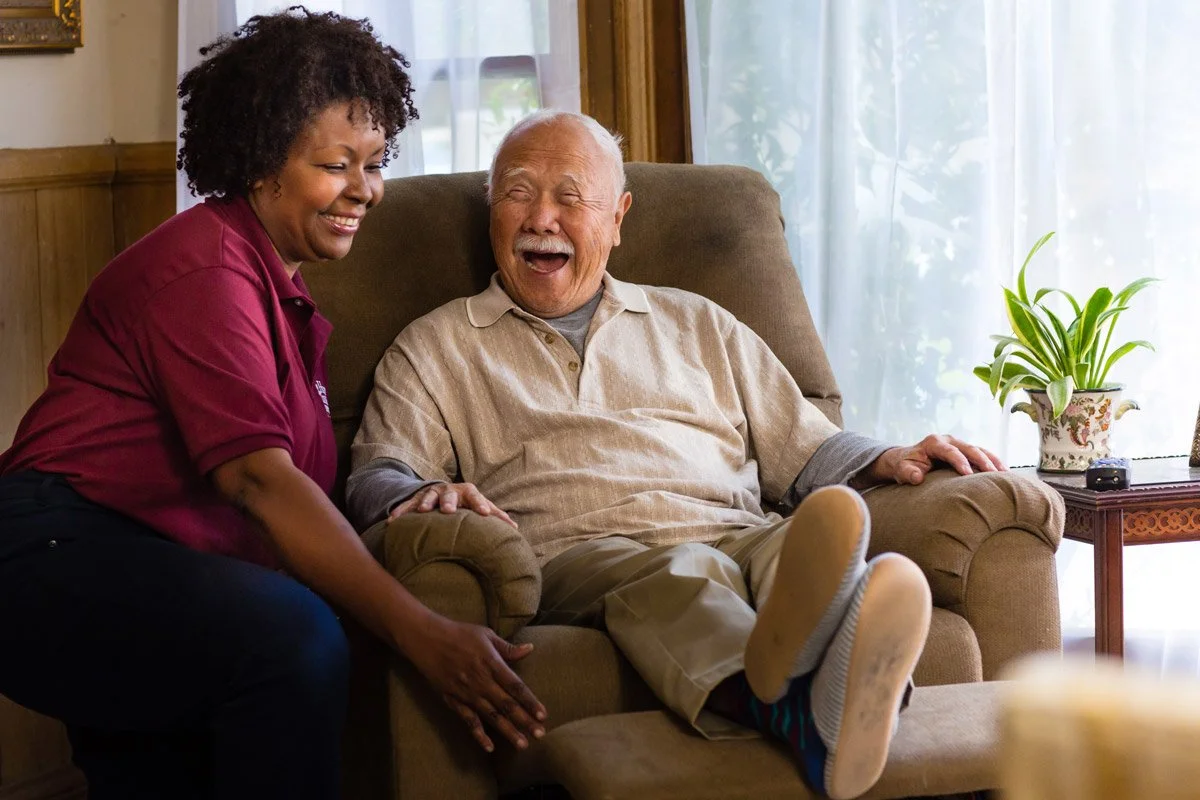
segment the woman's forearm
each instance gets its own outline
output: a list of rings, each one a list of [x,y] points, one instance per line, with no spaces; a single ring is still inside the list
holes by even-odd
[[[217,467],[212,476],[219,491],[265,532],[291,574],[348,613],[400,652],[408,653],[417,639],[436,617],[380,566],[367,550],[349,523],[317,485],[292,463],[289,453],[278,448],[257,451]]]

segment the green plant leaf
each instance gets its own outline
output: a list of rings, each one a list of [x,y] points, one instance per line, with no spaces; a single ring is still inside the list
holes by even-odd
[[[1031,303],[1026,280],[1028,268],[1036,254],[1056,233],[1052,230],[1040,238],[1029,251],[1018,273],[1016,291],[1003,288],[1007,316],[1013,335],[995,335],[990,337],[995,343],[991,362],[975,368],[975,374],[987,383],[994,396],[999,392],[1002,405],[1010,392],[1018,388],[1044,388],[1051,397],[1052,412],[1056,418],[1061,416],[1078,387],[1103,388],[1109,370],[1116,361],[1138,347],[1154,348],[1146,341],[1128,342],[1109,357],[1109,347],[1119,315],[1126,310],[1132,297],[1159,279],[1147,277],[1134,280],[1115,294],[1107,286],[1096,289],[1083,305],[1068,291],[1052,287],[1038,288]],[[1061,294],[1071,306],[1074,318],[1060,317],[1043,301],[1055,294]]]
[[[1053,288],[1043,288],[1038,290],[1035,296],[1034,302],[1037,303],[1045,296],[1056,293],[1065,296],[1070,303],[1073,309],[1075,316],[1078,317],[1081,313],[1081,308],[1073,295],[1064,290]]]
[[[1067,356],[1050,324],[1043,319],[1045,309],[1040,306],[1032,306],[1024,302],[1007,290],[1010,296],[1006,298],[1012,314],[1009,320],[1018,319],[1029,330],[1024,332],[1018,329],[1014,331],[1032,354],[1043,361],[1048,373],[1061,375],[1067,371]],[[1032,347],[1024,340],[1026,335],[1030,335],[1036,344]]]
[[[1089,377],[1088,386],[1098,386],[1102,384],[1101,368],[1105,360],[1116,323],[1116,318],[1119,314],[1128,309],[1128,305],[1118,305],[1114,308],[1110,308],[1102,314],[1097,323],[1097,335],[1096,342],[1099,343],[1100,332],[1104,324],[1108,322],[1107,331],[1104,335],[1103,345],[1099,347],[1093,346],[1090,352],[1090,359],[1093,365],[1093,372]]]
[[[1023,360],[1036,371],[1031,370],[1033,374],[1044,382],[1047,382],[1052,379],[1046,373],[1046,369],[1040,362],[1023,350],[1017,350],[1012,354],[1014,358],[1018,358]]]
[[[1009,380],[1015,376],[1022,375],[1034,381],[1039,382],[1044,386],[1044,381],[1038,376],[1030,372],[1028,368],[1011,361],[1004,365],[1002,369],[1002,382]],[[990,384],[992,367],[989,365],[981,365],[974,368],[973,374],[980,378],[985,384]],[[998,392],[992,392],[993,397],[997,396]]]
[[[1064,358],[1063,373],[1072,373],[1076,366],[1077,354],[1067,330],[1061,321],[1054,313],[1044,306],[1039,306],[1050,320],[1057,337],[1057,341],[1061,343]]]
[[[1050,231],[1038,240],[1031,249],[1027,255],[1018,274],[1018,296],[1025,303],[1029,302],[1028,294],[1026,290],[1025,274],[1028,266],[1033,257],[1048,240],[1053,237],[1056,232]]]
[[[1071,374],[1048,383],[1046,390],[1052,406],[1052,414],[1051,419],[1055,420],[1059,418],[1069,403],[1074,390],[1074,380]]]
[[[1144,277],[1133,281],[1117,293],[1116,298],[1116,304],[1121,305],[1127,304],[1128,300],[1143,289],[1152,284],[1160,281],[1160,279],[1151,277]]]
[[[989,337],[997,342],[993,352],[993,358],[999,355],[1006,345],[1011,344],[1019,344],[1020,340],[1013,336],[1005,336],[993,335]]]
[[[999,402],[1002,407],[1006,404],[1009,394],[1014,390],[1023,388],[1028,389],[1045,389],[1047,385],[1044,381],[1031,374],[1027,373],[1016,373],[1005,381],[1002,386],[999,398]]]
[[[1134,340],[1126,343],[1115,350],[1107,360],[1097,382],[1099,384],[1096,388],[1102,387],[1106,379],[1107,375],[1113,364],[1121,358],[1139,347],[1155,351],[1153,344],[1145,340]]]
[[[1019,297],[1010,290],[1005,287],[1006,308],[1010,324],[1014,333],[1022,344],[1035,356],[1049,363],[1053,363],[1051,359],[1046,357],[1046,352],[1042,345],[1039,332],[1027,305],[1021,301]]]
[[[1096,290],[1087,302],[1079,321],[1079,326],[1075,333],[1075,352],[1086,355],[1094,347],[1098,332],[1100,316],[1111,306],[1113,298],[1111,290],[1106,287],[1101,287]]]
[[[1018,348],[1023,346],[1019,343],[1013,343],[1005,346],[992,362],[990,369],[990,375],[988,380],[989,390],[994,397],[999,390],[999,386],[1004,375],[1008,360]],[[1022,372],[1027,372],[1027,369],[1018,365],[1013,366],[1018,366]]]
[[[1125,311],[1130,307],[1126,305],[1121,305],[1110,308],[1102,313],[1097,321],[1097,328],[1111,317],[1116,316]]]
[[[1090,362],[1086,361],[1080,361],[1075,367],[1073,374],[1074,382],[1077,387],[1088,387],[1088,380],[1089,376]]]

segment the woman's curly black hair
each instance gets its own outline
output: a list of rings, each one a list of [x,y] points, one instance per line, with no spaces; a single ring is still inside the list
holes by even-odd
[[[221,37],[199,52],[207,59],[186,73],[178,86],[184,117],[177,167],[185,171],[190,189],[198,195],[237,196],[246,194],[255,182],[280,171],[291,148],[305,125],[331,105],[353,100],[352,113],[365,111],[373,125],[383,130],[387,141],[384,163],[396,151],[396,136],[417,113],[412,100],[412,83],[406,71],[410,63],[395,49],[382,43],[367,20],[355,20],[332,13],[313,13],[298,5],[276,14],[252,17],[233,34]]]

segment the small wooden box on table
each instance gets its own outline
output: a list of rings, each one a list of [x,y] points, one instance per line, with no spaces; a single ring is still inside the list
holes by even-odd
[[[1124,652],[1123,597],[1123,547],[1129,545],[1200,541],[1200,468],[1190,468],[1187,456],[1157,459],[1135,459],[1132,463],[1129,489],[1098,491],[1087,489],[1083,474],[1060,474],[1022,470],[1049,484],[1060,493],[1066,504],[1065,537],[1094,545],[1095,614],[1096,618],[1096,653],[1122,657]]]

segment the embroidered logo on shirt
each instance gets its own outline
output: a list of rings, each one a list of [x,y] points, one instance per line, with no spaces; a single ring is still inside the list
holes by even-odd
[[[327,414],[331,417],[330,407],[326,388],[320,379],[314,380],[314,385],[321,399]]]

